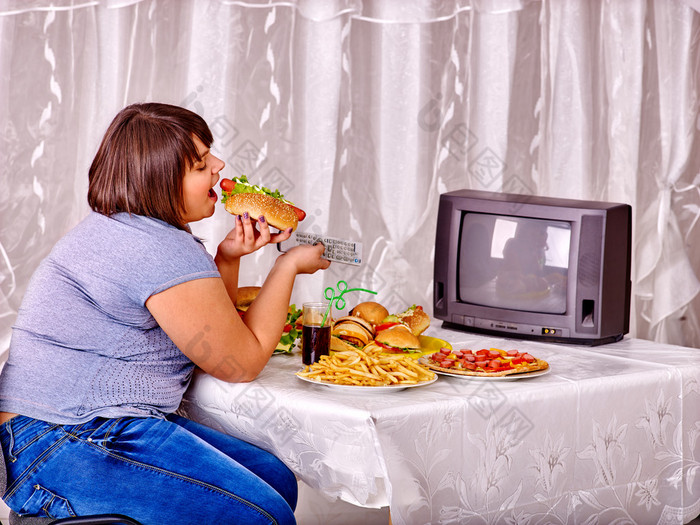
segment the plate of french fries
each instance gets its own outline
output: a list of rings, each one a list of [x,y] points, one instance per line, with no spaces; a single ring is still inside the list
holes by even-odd
[[[296,374],[299,379],[312,383],[342,389],[348,389],[374,392],[381,390],[398,390],[431,384],[437,380],[437,375],[432,371],[406,355],[384,353],[379,349],[359,349],[355,350],[342,351],[322,356],[319,361],[307,366]]]

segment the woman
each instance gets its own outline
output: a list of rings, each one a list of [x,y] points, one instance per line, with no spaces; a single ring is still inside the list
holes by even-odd
[[[272,234],[264,218],[235,217],[235,226],[218,247],[213,259],[187,225],[212,215],[218,198],[213,188],[225,163],[209,152],[213,139],[207,124],[197,115],[182,108],[161,104],[136,104],[121,110],[109,127],[89,171],[88,201],[93,211],[59,242],[35,273],[26,292],[13,332],[9,358],[0,377],[0,441],[8,468],[8,488],[2,499],[17,513],[57,518],[100,513],[123,513],[145,524],[293,523],[297,480],[282,462],[265,451],[174,414],[195,366],[222,380],[236,382],[253,380],[269,360],[282,332],[295,276],[327,268],[322,245],[296,247],[277,259],[243,322],[235,309],[240,257],[290,236],[291,230]]]

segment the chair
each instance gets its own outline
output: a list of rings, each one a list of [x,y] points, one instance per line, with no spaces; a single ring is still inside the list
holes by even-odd
[[[126,516],[115,514],[106,514],[75,517],[57,519],[31,516],[23,517],[10,510],[9,525],[141,525],[140,523]],[[7,485],[7,472],[4,458],[4,454],[0,447],[0,496],[4,495]]]

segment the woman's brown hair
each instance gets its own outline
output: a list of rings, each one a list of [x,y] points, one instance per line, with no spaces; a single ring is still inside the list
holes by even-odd
[[[124,212],[157,218],[181,229],[187,229],[183,221],[184,208],[182,181],[186,170],[201,160],[193,137],[198,138],[206,147],[210,147],[213,141],[212,133],[204,120],[198,115],[182,107],[159,103],[132,104],[120,111],[109,126],[89,170],[88,203],[94,211],[109,216],[119,212]]]

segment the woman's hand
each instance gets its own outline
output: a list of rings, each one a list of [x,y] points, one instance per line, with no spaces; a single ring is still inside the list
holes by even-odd
[[[296,274],[311,274],[321,269],[327,269],[330,265],[330,261],[321,257],[325,251],[325,247],[321,242],[313,245],[300,245],[294,247],[277,259],[282,263],[294,265]]]
[[[230,261],[251,253],[271,243],[279,243],[289,238],[292,232],[291,228],[275,234],[271,233],[270,228],[264,217],[254,220],[246,215],[235,217],[235,223],[234,227],[220,244],[218,248],[218,254],[223,260]]]

